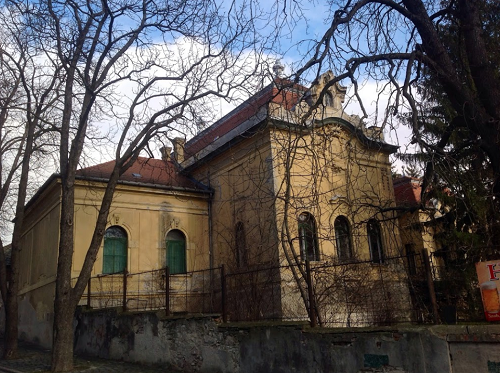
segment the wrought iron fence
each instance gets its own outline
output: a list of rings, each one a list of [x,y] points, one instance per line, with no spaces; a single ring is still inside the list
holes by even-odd
[[[176,313],[222,313],[221,268],[193,271],[182,274],[170,274],[168,268],[146,271],[138,273],[124,273],[94,276],[89,281],[85,293],[80,302],[81,305],[85,305],[91,308],[112,308],[119,307],[127,311],[152,310],[165,309],[167,314]]]
[[[308,269],[305,264],[291,266],[285,265],[268,268],[259,268],[242,272],[227,274],[227,301],[228,317],[230,321],[251,320],[266,320],[275,319],[297,321],[308,321],[312,319],[325,326],[343,326],[347,327],[377,325],[389,325],[400,322],[414,321],[416,312],[409,292],[405,266],[406,257],[385,258],[383,265],[370,262],[330,263],[311,263]]]
[[[453,318],[448,317],[451,296],[443,291],[444,275],[435,258],[429,258],[426,251],[410,255],[387,258],[381,263],[362,261],[338,263],[313,262],[305,264],[258,267],[226,273],[224,267],[171,275],[167,268],[131,274],[125,273],[92,277],[80,304],[93,308],[121,307],[125,310],[153,310],[164,309],[167,314],[191,313],[200,314],[221,314],[224,321],[284,320],[309,322],[326,326],[351,327],[395,324],[413,322],[422,323],[453,322]],[[455,314],[460,303],[455,303]],[[459,320],[462,313],[458,310]]]
[[[226,304],[227,318],[232,321],[247,321],[270,320],[285,319],[284,315],[280,306],[281,296],[281,285],[280,271],[281,267],[266,266],[265,268],[257,268],[225,274],[225,290],[226,294],[225,298]]]

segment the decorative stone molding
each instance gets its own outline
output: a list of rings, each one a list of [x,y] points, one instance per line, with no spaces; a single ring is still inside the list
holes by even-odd
[[[180,220],[177,218],[173,218],[170,223],[170,228],[178,228],[180,223]]]

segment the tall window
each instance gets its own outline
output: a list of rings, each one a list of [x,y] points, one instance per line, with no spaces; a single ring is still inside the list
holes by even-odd
[[[126,231],[122,228],[118,226],[111,226],[106,231],[104,237],[103,266],[102,272],[105,274],[110,274],[123,272],[126,268],[127,264],[127,256],[128,240]]]
[[[415,249],[414,244],[410,243],[411,244],[406,244],[405,247],[407,257],[408,265],[408,273],[411,275],[415,275],[417,274],[417,270],[415,254]]]
[[[319,250],[317,239],[315,218],[309,213],[305,212],[299,216],[298,223],[299,236],[300,252],[302,260],[317,261],[320,259]]]
[[[376,220],[372,219],[367,222],[367,233],[370,252],[371,258],[372,261],[378,263],[384,263],[384,254],[382,244],[382,240],[380,226]]]
[[[337,254],[340,261],[344,261],[352,258],[352,250],[350,229],[348,219],[344,216],[338,216],[335,220],[334,225],[336,245],[337,247]]]
[[[184,234],[179,230],[172,230],[168,232],[166,239],[167,255],[167,265],[169,268],[171,274],[177,274],[186,273],[186,239]]]
[[[242,222],[238,222],[235,227],[235,236],[236,262],[238,267],[245,267],[248,263],[248,256],[246,246],[246,239],[245,235],[244,226]]]

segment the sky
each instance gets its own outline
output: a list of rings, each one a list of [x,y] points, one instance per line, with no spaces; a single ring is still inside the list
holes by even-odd
[[[284,2],[266,2],[258,3],[265,15],[274,14],[275,18],[263,17],[267,20],[258,21],[256,27],[263,33],[279,30],[282,35],[271,43],[267,44],[267,48],[261,56],[270,68],[277,59],[285,66],[285,75],[293,73],[307,55],[311,40],[317,40],[321,37],[327,26],[332,10],[326,1],[313,1],[303,2],[300,13],[290,7],[299,3],[288,1]],[[380,125],[381,115],[376,116],[376,100],[380,93],[375,81],[361,76],[362,86],[360,93],[369,115],[366,121],[368,125]],[[249,96],[255,93],[256,89],[235,94],[233,101],[221,100],[214,100],[212,104],[213,116],[214,121],[226,114]],[[170,62],[174,66],[179,64],[196,54],[200,47],[190,47],[186,40],[180,39],[175,40],[167,37],[157,39],[173,43],[169,47],[179,59]],[[105,146],[98,149],[88,148],[81,166],[83,167],[111,160],[115,157],[113,147]],[[400,146],[402,151],[406,150],[411,134],[408,128],[400,126],[396,128],[385,128],[385,138],[386,142]],[[117,134],[113,132],[116,128],[116,122],[109,120],[97,122],[103,141],[117,139]],[[134,89],[129,83],[125,83],[118,88],[121,109],[121,114],[125,114]],[[355,100],[346,100],[346,113],[362,115],[359,105]],[[52,162],[45,167],[46,177],[54,172],[58,172],[57,161]],[[163,102],[161,98],[152,102],[150,109],[155,110],[161,109]],[[157,142],[150,145],[155,157],[159,157],[159,148],[162,144]],[[250,63],[253,57],[248,51],[238,56]],[[387,100],[386,96],[382,95],[378,106],[383,107]],[[342,83],[348,87],[348,95],[352,90],[347,81]],[[232,4],[232,0],[226,0],[222,7]],[[397,168],[401,171],[402,162],[396,162]],[[245,71],[241,66],[240,71]]]
[[[278,27],[282,35],[279,39],[279,43],[274,45],[274,49],[269,51],[269,60],[279,59],[285,68],[284,75],[292,75],[308,55],[312,41],[320,39],[329,25],[335,10],[334,5],[335,1],[314,0],[303,2],[284,1],[272,2],[260,2],[263,11],[276,14],[274,21],[260,24],[264,32],[272,33]],[[368,115],[365,122],[369,125],[381,125],[383,121],[383,111],[388,102],[389,95],[382,92],[376,81],[367,76],[359,75],[360,95]],[[399,145],[402,152],[415,151],[409,144],[411,140],[411,130],[407,127],[394,122],[384,127],[385,140],[391,144]],[[346,98],[345,109],[347,113],[352,114],[363,115],[362,111],[357,100],[353,98],[349,99]],[[403,45],[406,37],[396,26],[393,31],[395,40]],[[226,103],[220,103],[221,115],[232,109],[234,105]],[[333,62],[337,71],[343,72],[343,61]],[[347,80],[342,82],[348,89],[348,96],[353,93],[352,85]],[[397,169],[401,171],[402,163],[399,161],[395,161]],[[311,77],[306,74],[305,79],[310,81]],[[359,41],[366,49],[366,42]],[[300,4],[301,8],[291,8]],[[400,112],[405,110],[400,108]]]
[[[285,1],[276,2],[257,2],[251,3],[261,8],[257,11],[263,12],[264,16],[256,22],[256,28],[263,34],[279,31],[281,35],[267,43],[267,48],[262,56],[262,62],[267,62],[270,67],[278,59],[285,67],[285,75],[292,74],[295,70],[306,57],[310,47],[310,41],[320,39],[328,25],[333,10],[326,1],[313,1],[303,2],[301,8],[291,8],[300,3]],[[387,102],[387,96],[381,95],[375,81],[361,76],[361,89],[360,94],[369,115],[365,122],[369,125],[380,125],[383,116],[381,111],[377,112],[377,97],[379,97],[379,109],[383,108]],[[166,38],[156,35],[158,49],[166,41],[172,43],[166,48],[176,56],[177,60],[172,60],[171,65],[175,66],[187,61],[204,47],[199,45],[192,45],[183,38],[173,40],[169,34]],[[230,102],[225,99],[213,99],[213,117],[206,123],[209,125],[227,113],[257,90],[237,93],[233,96],[234,100]],[[99,151],[89,148],[82,166],[86,166],[97,163],[107,161],[114,158],[114,148],[110,147],[101,147]],[[386,141],[393,144],[399,145],[404,149],[409,141],[410,131],[402,126],[396,129],[388,127],[384,128]],[[127,103],[133,98],[134,86],[126,82],[119,85],[118,90],[122,96],[119,100],[122,108],[119,110],[124,117],[127,113]],[[117,140],[118,132],[114,133],[118,125],[112,119],[97,124],[103,137]],[[346,113],[363,115],[357,100],[352,99],[346,99]],[[150,107],[157,110],[162,108],[163,100],[159,98],[151,102]],[[155,152],[155,156],[159,156],[159,147],[163,145],[158,142],[151,142],[151,148]],[[226,9],[233,4],[232,0],[226,0],[221,5],[221,9]],[[248,53],[243,53],[239,57],[252,63]],[[348,89],[348,95],[352,90],[349,82],[342,82]],[[342,71],[341,65],[334,67]],[[306,74],[304,84],[308,85]],[[155,68],[149,73],[154,75]],[[266,82],[270,81],[269,75]],[[237,0],[243,2],[246,0]]]

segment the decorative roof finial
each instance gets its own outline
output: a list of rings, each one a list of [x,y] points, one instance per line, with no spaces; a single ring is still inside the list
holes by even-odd
[[[277,60],[274,65],[273,67],[273,71],[275,75],[276,78],[280,78],[284,70],[284,66],[281,64],[280,60]]]

